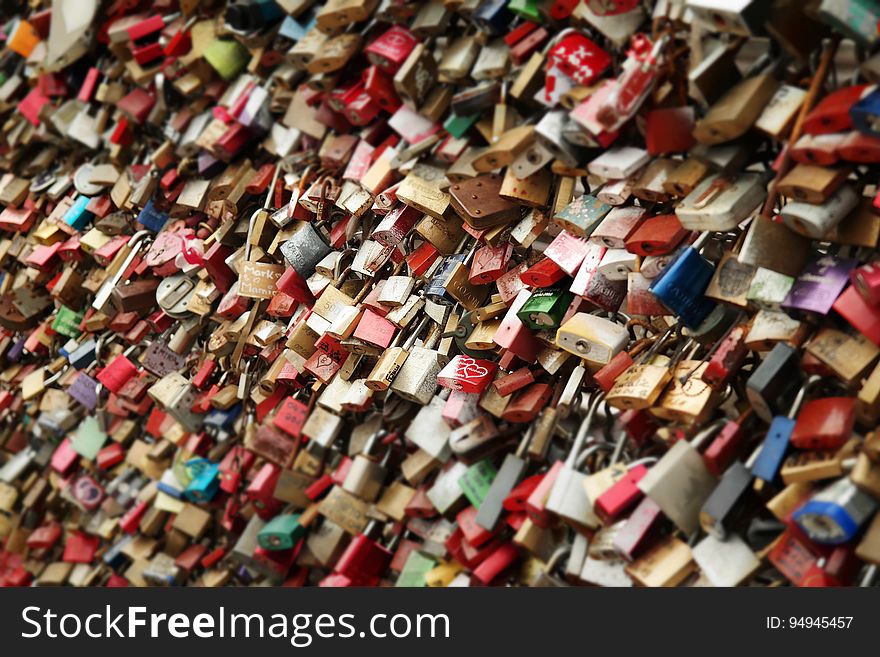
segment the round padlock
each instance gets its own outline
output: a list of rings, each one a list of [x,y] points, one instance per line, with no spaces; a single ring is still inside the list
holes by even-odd
[[[160,284],[156,292],[157,304],[171,317],[180,318],[187,317],[190,313],[187,309],[187,305],[191,296],[195,293],[196,284],[195,280],[183,274],[179,274],[165,279]]]

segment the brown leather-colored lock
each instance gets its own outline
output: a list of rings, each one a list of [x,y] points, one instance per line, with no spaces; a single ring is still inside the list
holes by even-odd
[[[328,39],[327,35],[315,27],[307,32],[288,52],[286,56],[289,61],[295,66],[304,70],[319,52]]]
[[[326,34],[331,34],[351,24],[367,20],[373,14],[380,0],[329,0],[321,6],[315,17],[317,28]]]
[[[500,192],[502,185],[502,178],[497,173],[479,176],[450,186],[449,191],[451,204],[464,221],[474,228],[480,230],[512,221],[519,218],[520,211],[518,205],[500,196]]]
[[[397,198],[408,206],[413,207],[437,219],[443,218],[449,205],[450,197],[448,193],[441,190],[439,185],[433,181],[426,180],[414,174],[409,174],[401,183],[397,190]]]
[[[525,178],[520,179],[513,175],[512,168],[507,168],[499,193],[501,197],[520,204],[532,207],[542,207],[547,205],[550,191],[553,184],[553,176],[551,172],[544,168]]]
[[[716,144],[730,141],[742,135],[752,126],[779,86],[779,82],[770,74],[760,74],[742,81],[734,86],[715,104],[709,109],[704,118],[697,121],[693,136],[702,144]]]
[[[652,161],[631,185],[631,192],[635,197],[648,202],[665,202],[669,200],[670,196],[665,187],[666,182],[679,165],[678,161],[663,158],[659,158]]]
[[[506,132],[494,143],[472,162],[473,168],[479,172],[489,172],[510,165],[532,142],[535,138],[534,126],[524,125],[515,128]]]
[[[120,312],[145,311],[153,308],[156,304],[156,291],[161,281],[157,278],[146,278],[136,280],[126,285],[114,287],[111,293],[111,301],[114,307]]]
[[[695,158],[692,157],[685,160],[673,170],[671,172],[663,183],[663,188],[669,196],[678,197],[684,197],[691,193],[693,190],[709,172],[709,168],[707,164]]]
[[[313,74],[324,74],[340,71],[359,49],[361,42],[361,36],[357,34],[342,34],[325,41],[318,52],[307,65],[306,70]]]
[[[849,169],[845,167],[837,168],[829,168],[807,164],[798,164],[777,183],[777,191],[781,195],[812,204],[822,204],[840,187],[849,175]]]
[[[393,83],[395,90],[403,103],[412,110],[418,110],[428,97],[430,91],[436,83],[438,74],[437,65],[428,46],[421,42],[411,52],[404,63],[394,76]]]

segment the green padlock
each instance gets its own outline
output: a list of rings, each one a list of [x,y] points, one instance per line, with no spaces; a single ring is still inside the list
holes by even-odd
[[[543,23],[543,17],[539,9],[539,3],[535,0],[511,0],[508,4],[508,9],[526,20],[536,23]]]
[[[564,316],[574,298],[574,294],[567,290],[561,289],[550,288],[536,290],[517,313],[518,318],[531,330],[556,330],[561,324]]]
[[[270,520],[259,533],[257,537],[258,543],[263,549],[277,551],[293,548],[299,540],[305,536],[306,530],[299,521],[301,514],[293,514],[289,515],[279,515]]]
[[[65,306],[61,306],[52,324],[51,328],[58,333],[67,337],[75,339],[82,335],[79,327],[84,317],[84,313],[74,311]]]
[[[249,52],[239,41],[232,39],[217,39],[205,48],[203,57],[218,74],[226,81],[230,81],[240,74],[246,67],[251,57]]]
[[[414,549],[409,555],[401,571],[395,584],[396,587],[426,587],[427,583],[425,578],[426,574],[436,566],[436,560],[422,554]]]
[[[480,114],[476,114],[463,116],[458,116],[453,113],[445,120],[443,127],[451,136],[457,139],[462,138],[475,123],[480,118]]]
[[[458,482],[463,493],[475,508],[479,509],[489,490],[497,474],[497,472],[490,460],[486,459],[470,466],[466,472],[461,476]]]

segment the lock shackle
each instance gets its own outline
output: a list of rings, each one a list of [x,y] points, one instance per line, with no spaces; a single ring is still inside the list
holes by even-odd
[[[622,431],[620,436],[616,442],[614,447],[614,451],[612,452],[610,464],[614,465],[619,462],[623,454],[623,451],[628,440],[628,435],[626,431]]]
[[[649,349],[642,354],[638,362],[641,364],[646,363],[663,347],[666,342],[674,337],[676,341],[680,339],[680,336],[676,328],[671,327],[658,337],[652,338],[653,344]]]
[[[71,365],[67,364],[57,372],[53,374],[48,378],[44,380],[43,385],[47,386],[55,382],[61,378],[67,371]]]
[[[609,443],[596,443],[587,447],[579,455],[575,463],[575,469],[580,470],[588,459],[595,454],[602,451],[610,451],[613,449],[613,445]]]
[[[691,349],[690,354],[696,353],[696,349],[694,347],[699,348],[699,344],[691,338],[687,338],[684,342],[678,345],[671,358],[669,363],[669,367],[672,371],[681,361],[685,359],[685,354],[689,348]]]
[[[361,450],[362,455],[369,456],[375,447],[389,432],[385,428],[380,428],[368,438]]]
[[[698,365],[680,378],[680,382],[683,386],[699,368],[704,363],[710,359],[720,347],[723,342],[727,339],[735,327],[740,325],[745,316],[745,311],[741,310],[733,321],[725,330],[722,335],[718,338],[701,358]]]
[[[556,549],[545,564],[542,570],[544,574],[550,574],[558,567],[563,558],[564,558],[571,554],[572,549],[571,545],[567,544]]]
[[[581,32],[575,28],[569,27],[564,29],[557,35],[546,45],[542,51],[542,54],[546,56],[547,53],[557,45],[562,39],[571,34],[580,34]]]
[[[859,579],[859,587],[871,587],[876,579],[880,568],[877,563],[870,563],[864,570]]]
[[[431,318],[426,315],[420,319],[418,324],[414,328],[403,343],[403,349],[407,351],[411,349],[418,337],[427,325]],[[404,332],[401,332],[398,337],[402,336]]]
[[[822,377],[818,375],[811,375],[801,387],[798,392],[787,415],[788,419],[795,419],[809,391],[817,384],[822,381]]]
[[[689,442],[690,446],[697,450],[708,440],[716,435],[726,424],[726,419],[722,418],[714,421],[699,431],[697,433]]]
[[[711,235],[713,231],[704,231],[688,246],[698,252],[704,247]]]
[[[423,344],[424,349],[432,350],[436,347],[443,335],[443,332],[439,327],[431,333],[430,336],[426,336],[427,340]]]
[[[535,423],[530,423],[517,448],[515,455],[517,458],[522,459],[533,437],[535,429]]]
[[[650,456],[634,460],[626,464],[627,470],[630,470],[640,465],[652,465],[660,460],[655,456]]]
[[[577,461],[580,453],[583,449],[587,435],[594,419],[597,410],[600,403],[604,398],[604,393],[598,391],[591,401],[587,414],[582,421],[579,427],[571,450],[565,462],[568,467],[573,467]]]

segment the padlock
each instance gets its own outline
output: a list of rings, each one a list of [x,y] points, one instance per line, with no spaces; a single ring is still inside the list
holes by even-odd
[[[596,369],[609,363],[611,359],[625,347],[629,339],[626,328],[609,320],[584,313],[577,313],[568,320],[564,325],[560,326],[556,334],[556,345],[584,359],[589,366]]]
[[[818,205],[807,201],[794,201],[787,203],[780,212],[780,216],[785,224],[794,231],[811,238],[818,238],[827,234],[848,214],[855,208],[858,202],[858,197],[850,187],[843,185],[823,203]]]
[[[744,80],[730,88],[719,101],[712,106],[703,118],[696,122],[694,136],[698,142],[705,144],[717,144],[732,140],[744,134],[753,124],[778,88],[778,82],[771,74],[765,73]]]
[[[687,535],[692,534],[699,526],[699,516],[701,507],[716,486],[717,480],[708,470],[699,451],[700,446],[714,434],[714,429],[710,424],[710,428],[702,429],[691,442],[678,441],[671,447],[637,484],[638,488],[648,497],[655,501],[667,516]],[[673,484],[680,477],[686,477],[690,484],[686,491]]]
[[[588,412],[581,422],[572,448],[563,464],[557,473],[546,501],[545,508],[548,512],[555,514],[563,521],[579,529],[592,529],[599,525],[598,519],[591,508],[583,486],[586,475],[577,469],[577,464],[599,405],[604,396],[597,394],[591,400]]]
[[[684,248],[652,283],[649,288],[652,294],[668,308],[680,315],[684,324],[693,328],[700,324],[712,310],[715,304],[703,295],[713,275],[713,266],[699,254],[699,248],[709,237],[705,232],[696,242]]]
[[[704,231],[708,230],[721,231],[733,229],[749,216],[765,198],[765,180],[758,174],[743,174],[731,179],[718,175],[707,177],[698,185],[680,202],[675,211],[683,227],[689,230]]]
[[[877,502],[873,497],[859,489],[848,478],[844,477],[837,480],[814,495],[792,515],[792,518],[810,539],[818,543],[836,545],[850,540],[872,513],[876,510]]]

